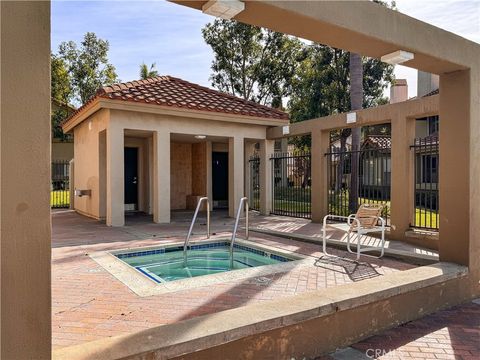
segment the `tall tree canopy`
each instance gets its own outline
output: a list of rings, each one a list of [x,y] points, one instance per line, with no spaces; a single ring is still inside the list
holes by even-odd
[[[279,33],[253,26],[230,20],[217,19],[212,23],[206,25],[202,30],[203,37],[207,44],[211,46],[214,53],[214,59],[212,63],[212,74],[210,78],[212,86],[224,92],[263,104],[271,105],[275,107],[281,107],[281,100],[291,93],[291,81],[296,71],[297,65],[302,56],[302,44],[298,39]]]
[[[144,63],[143,62],[140,66],[140,70],[139,75],[140,73],[140,78],[144,80],[148,78],[154,77],[158,76],[158,72],[156,69],[156,63],[152,63],[150,67],[150,68]]]
[[[52,109],[52,115],[51,119],[52,123],[52,137],[57,139],[66,140],[68,137],[63,134],[60,124],[69,114],[69,105],[72,94],[72,87],[69,75],[65,61],[63,59],[52,53],[51,56],[51,98],[55,105]]]
[[[347,112],[351,110],[350,91],[350,54],[345,51],[318,44],[307,45],[305,60],[301,62],[292,83],[293,88],[288,105],[292,122],[296,122],[337,113]],[[363,72],[363,109],[385,103],[387,99],[383,96],[383,91],[393,79],[393,66],[384,63],[376,59],[362,58]],[[308,137],[297,140],[297,145],[301,147],[310,145]]]
[[[98,38],[95,33],[87,32],[79,45],[72,41],[66,42],[62,42],[59,47],[58,56],[65,62],[67,71],[69,73],[73,90],[73,100],[77,102],[84,103],[102,86],[109,85],[119,81],[113,65],[109,63],[108,58],[109,45],[108,41]]]
[[[350,56],[348,52],[318,44],[313,44],[307,47],[307,57],[300,65],[292,83],[294,89],[292,93],[288,104],[293,122],[296,122],[337,113],[347,112],[351,109],[350,98]],[[376,59],[362,58],[363,70],[363,107],[366,108],[385,103],[387,99],[383,96],[383,91],[393,79],[393,67]]]

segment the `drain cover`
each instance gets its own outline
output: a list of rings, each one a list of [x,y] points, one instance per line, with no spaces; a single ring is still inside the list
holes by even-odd
[[[267,277],[257,277],[259,278],[254,278],[254,282],[261,285],[270,283],[271,281],[271,279]]]

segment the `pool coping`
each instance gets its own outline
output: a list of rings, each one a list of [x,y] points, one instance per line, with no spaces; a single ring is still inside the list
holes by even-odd
[[[250,338],[251,342],[265,340],[261,335],[273,330],[295,326],[324,317],[333,316],[350,311],[357,311],[373,304],[382,304],[377,310],[386,309],[380,315],[387,313],[393,324],[397,325],[421,316],[447,305],[441,296],[434,298],[433,304],[426,304],[424,308],[416,309],[414,314],[397,320],[388,302],[394,300],[398,303],[409,294],[431,287],[440,286],[445,289],[447,282],[463,279],[468,276],[468,268],[456,264],[439,262],[435,264],[412,269],[387,275],[381,278],[375,278],[331,288],[309,292],[292,297],[277,299],[262,303],[236,308],[156,327],[140,332],[108,338],[56,350],[52,358],[56,360],[77,360],[96,359],[101,360],[144,358],[164,359],[177,357],[230,343],[240,339]],[[364,326],[363,338],[373,333],[370,319],[367,319],[368,324]],[[325,331],[338,331],[338,328]],[[458,282],[452,284],[453,289]]]
[[[291,261],[243,269],[234,270],[222,273],[199,276],[191,278],[159,283],[150,278],[122,260],[114,255],[136,251],[140,249],[147,251],[171,247],[183,246],[183,241],[153,246],[143,246],[127,248],[110,251],[100,251],[89,254],[92,259],[104,269],[134,292],[137,296],[144,297],[164,294],[217,284],[291,271],[296,268],[314,265],[316,258],[314,257],[263,244],[258,244],[252,241],[241,239],[237,239],[236,244],[258,249],[282,256],[297,259]],[[192,241],[190,245],[200,245],[225,241],[229,243],[229,239],[217,238],[218,239]]]

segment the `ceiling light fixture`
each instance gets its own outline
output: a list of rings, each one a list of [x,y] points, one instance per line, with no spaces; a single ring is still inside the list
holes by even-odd
[[[414,55],[413,53],[401,50],[400,50],[384,55],[383,55],[380,60],[386,63],[394,65],[403,63],[410,60],[414,59]]]
[[[237,0],[210,0],[202,6],[202,12],[206,14],[218,17],[225,19],[230,19],[237,15],[245,9],[245,3],[241,1]]]
[[[197,139],[204,140],[202,139],[206,139],[206,136],[204,135],[195,135],[194,137]]]

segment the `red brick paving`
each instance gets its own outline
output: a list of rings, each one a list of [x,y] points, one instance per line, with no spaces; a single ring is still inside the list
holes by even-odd
[[[150,297],[140,297],[106,271],[88,256],[90,252],[140,246],[156,245],[174,240],[182,240],[189,224],[181,221],[170,225],[157,225],[133,219],[128,226],[120,228],[109,228],[98,222],[70,212],[53,214],[52,269],[52,334],[54,348],[77,344],[101,338],[129,333],[202,315],[281,297],[292,296],[305,292],[344,284],[411,268],[409,264],[386,258],[380,260],[372,259],[360,266],[347,262],[345,269],[322,261],[315,266],[300,267],[291,271],[264,276],[262,280],[251,278]],[[255,234],[250,240],[321,258],[320,246],[290,240]],[[218,232],[231,228],[231,220],[216,218],[211,229]],[[347,253],[332,249],[333,253],[347,257]]]
[[[377,336],[372,337],[354,345],[352,347],[361,351],[367,355],[374,354],[374,350],[368,349],[379,349],[380,356],[370,357],[377,359],[399,360],[404,359],[437,359],[476,360],[480,359],[480,304],[472,303],[467,303],[462,305],[438,312],[387,331]]]

